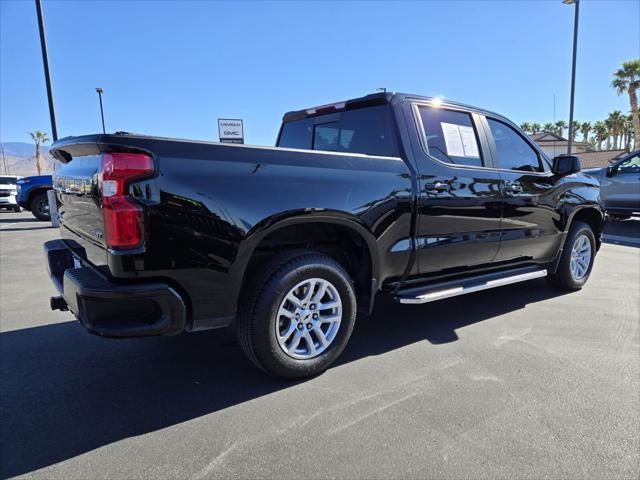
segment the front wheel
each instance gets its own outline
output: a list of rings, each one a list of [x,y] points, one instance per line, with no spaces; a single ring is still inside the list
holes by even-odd
[[[592,269],[596,252],[596,248],[595,237],[592,230],[588,224],[581,222],[575,222],[572,226],[567,237],[560,261],[556,272],[547,277],[550,283],[556,287],[567,290],[576,290],[581,289],[588,279]]]
[[[340,264],[328,256],[311,252],[293,252],[278,257],[261,268],[243,291],[238,320],[238,333],[239,341],[247,357],[258,367],[273,376],[286,379],[300,379],[320,373],[330,366],[343,351],[350,337],[355,323],[356,305],[354,290],[349,276]]]
[[[34,197],[30,204],[30,209],[32,213],[38,220],[45,221],[51,221],[48,199],[46,192],[38,194]]]

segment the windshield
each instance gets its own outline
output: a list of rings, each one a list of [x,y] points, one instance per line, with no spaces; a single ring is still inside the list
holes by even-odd
[[[340,152],[356,153],[381,156],[399,156],[391,118],[391,108],[387,105],[381,105],[315,116],[283,123],[278,145],[280,147],[307,149]]]

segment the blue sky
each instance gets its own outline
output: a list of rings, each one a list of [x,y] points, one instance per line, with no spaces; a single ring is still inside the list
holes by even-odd
[[[97,86],[104,87],[107,131],[121,130],[165,136],[217,140],[217,118],[244,118],[246,143],[273,145],[283,112],[367,94],[382,86],[392,91],[442,96],[497,111],[516,121],[553,121],[553,96],[556,95],[556,119],[568,119],[568,110],[573,9],[557,0],[517,1],[327,2],[50,1],[44,0],[44,13],[60,137],[100,131]],[[627,96],[619,97],[609,86],[612,73],[622,61],[640,57],[640,3],[636,0],[583,0],[581,8],[576,105],[577,120],[599,120],[615,109],[629,111]],[[34,1],[0,0],[0,141],[29,141],[26,131],[50,129]]]

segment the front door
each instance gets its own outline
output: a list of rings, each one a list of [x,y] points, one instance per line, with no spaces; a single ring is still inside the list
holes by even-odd
[[[419,172],[418,221],[416,240],[420,274],[450,273],[453,269],[478,267],[492,262],[498,250],[501,209],[501,180],[497,172],[489,168],[489,154],[484,136],[480,134],[479,116],[458,106],[440,106],[418,103],[411,108],[418,127],[421,146],[416,155]]]
[[[601,195],[605,203],[606,209],[612,212],[628,213],[640,211],[640,153],[621,161],[611,169],[611,173],[601,181]]]
[[[500,175],[504,181],[502,185],[503,193],[503,204],[500,248],[495,260],[500,261],[527,262],[552,260],[560,246],[561,236],[561,217],[555,197],[558,191],[555,185],[558,179],[553,174],[539,151],[515,128],[498,118],[486,117],[485,129],[488,134],[488,142],[493,154],[494,161],[500,169]]]

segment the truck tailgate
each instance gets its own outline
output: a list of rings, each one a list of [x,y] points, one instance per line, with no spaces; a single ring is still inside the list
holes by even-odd
[[[98,155],[87,155],[74,158],[57,171],[54,180],[54,187],[56,191],[59,204],[59,211],[62,229],[71,230],[64,235],[80,236],[83,244],[87,241],[95,247],[103,252],[106,247],[104,236],[104,221],[102,207],[100,176],[102,165],[102,157]]]
[[[84,258],[95,265],[101,266],[108,262],[107,251],[117,254],[135,254],[144,249],[146,208],[143,203],[144,192],[139,186],[139,181],[149,179],[155,175],[154,164],[151,153],[126,145],[115,145],[104,142],[102,136],[64,138],[51,149],[53,155],[65,163],[55,174],[53,182],[58,202],[62,238]]]

